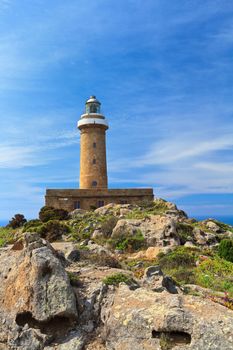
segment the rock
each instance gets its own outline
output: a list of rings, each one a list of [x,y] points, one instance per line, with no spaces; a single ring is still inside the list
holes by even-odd
[[[233,348],[233,324],[232,322],[233,312],[218,304],[197,297],[164,293],[157,293],[141,288],[131,291],[125,286],[121,285],[112,300],[112,306],[107,305],[107,309],[103,307],[101,317],[104,324],[104,329],[101,335],[106,342],[107,350],[161,350],[163,339],[171,339],[173,349],[206,350],[224,350]]]
[[[82,350],[85,343],[85,337],[84,337],[82,332],[80,331],[73,331],[60,343],[53,346],[48,346],[43,349],[46,350],[68,350]]]
[[[162,281],[162,285],[169,293],[174,294],[178,294],[178,289],[174,280],[169,276],[164,276],[163,280]]]
[[[75,209],[75,210],[69,213],[69,218],[73,219],[77,219],[78,218],[83,217],[83,216],[86,212],[85,210],[81,209]]]
[[[151,266],[145,269],[144,274],[142,281],[142,283],[144,287],[148,287],[155,292],[159,292],[160,293],[164,291],[166,291],[172,294],[176,294],[180,291],[176,285],[175,281],[170,277],[168,276],[164,276],[164,275],[160,267],[161,266],[156,265],[155,266]]]
[[[80,260],[80,251],[78,249],[74,248],[67,252],[65,256],[68,261],[75,262]]]
[[[163,251],[163,248],[161,247],[148,247],[146,251],[140,251],[136,253],[131,254],[128,258],[128,260],[135,260],[142,259],[149,260],[154,260],[161,251]]]
[[[62,333],[62,330],[66,330],[72,327],[73,322],[77,317],[76,299],[67,274],[55,251],[49,243],[40,238],[35,234],[26,234],[24,244],[25,248],[20,251],[5,251],[0,257],[1,264],[0,285],[0,315],[4,316],[5,321],[2,325],[2,329],[6,328],[9,342],[17,343],[19,347],[31,349],[40,349],[41,343],[39,333],[34,329],[39,329],[44,334],[53,334],[57,332]],[[18,335],[14,335],[15,323],[19,326],[19,330],[23,327],[23,332]],[[53,330],[56,324],[57,331]],[[9,260],[11,263],[9,268]]]
[[[213,233],[205,232],[200,229],[196,227],[193,229],[193,233],[194,241],[195,243],[202,246],[205,245],[215,245],[217,242],[216,236]]]
[[[205,224],[206,227],[211,230],[217,233],[220,233],[224,231],[219,227],[221,226],[219,226],[213,221],[206,221]]]
[[[103,231],[102,233],[101,228],[96,228],[98,229],[95,229],[91,236],[92,240],[93,239],[103,238],[104,236]]]
[[[28,327],[24,327],[23,331],[18,334],[15,339],[13,339],[10,343],[11,348],[16,349],[14,348],[25,350],[40,350],[44,348],[44,344],[46,343],[47,337],[43,334],[37,329],[33,329]]]
[[[117,224],[113,230],[111,238],[115,238],[123,236],[132,236],[136,234],[140,231],[145,238],[148,246],[175,246],[180,244],[180,240],[176,228],[176,223],[173,219],[168,217],[164,215],[151,215],[147,218],[142,220],[136,219],[120,219]]]
[[[174,210],[167,210],[165,213],[167,216],[173,218],[178,221],[183,221],[183,219],[187,219],[187,215],[184,211],[180,210],[176,210],[178,209]]]
[[[184,246],[186,247],[195,248],[196,246],[192,241],[188,241],[186,242],[185,242]]]
[[[16,241],[13,245],[11,249],[12,250],[22,250],[24,247],[22,239],[20,239]]]
[[[146,280],[153,278],[156,276],[156,277],[163,276],[163,273],[160,267],[160,266],[156,265],[158,266],[151,266],[145,269],[143,279]]]
[[[97,209],[96,208],[95,213],[102,215],[118,215],[116,216],[124,215],[136,208],[139,208],[138,205],[128,204],[119,204],[111,203]]]

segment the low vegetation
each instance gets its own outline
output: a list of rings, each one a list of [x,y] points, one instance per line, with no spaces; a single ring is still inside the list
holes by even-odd
[[[158,263],[165,274],[172,276],[179,285],[188,284],[195,284],[218,291],[224,292],[228,292],[230,296],[233,296],[233,265],[232,263],[221,258],[212,252],[205,250],[205,256],[202,250],[194,248],[178,247],[173,251],[165,255],[161,253],[158,257]]]
[[[229,238],[233,228],[226,224],[210,219],[219,226],[219,230],[214,233],[219,245],[208,248],[192,248],[183,246],[186,241],[195,241],[193,230],[195,226],[204,232],[212,232],[205,221],[197,222],[190,220],[176,223],[176,230],[181,242],[180,246],[165,254],[160,253],[154,261],[149,261],[141,259],[127,262],[127,255],[146,248],[146,239],[139,228],[134,233],[124,232],[119,236],[112,238],[112,232],[118,221],[120,212],[119,208],[111,208],[105,216],[93,211],[81,213],[74,218],[70,218],[67,211],[44,206],[40,211],[38,219],[27,221],[22,214],[16,214],[6,227],[0,227],[0,247],[14,242],[19,238],[22,232],[34,232],[51,242],[62,239],[65,234],[67,239],[77,242],[81,258],[84,263],[94,264],[98,266],[108,266],[114,268],[124,268],[133,272],[135,277],[139,279],[143,276],[145,268],[154,264],[158,264],[164,273],[172,277],[178,285],[194,284],[217,291],[227,293],[227,298],[219,298],[217,301],[230,308],[233,303],[233,239]],[[173,206],[162,200],[157,200],[152,203],[144,202],[141,207],[134,206],[129,210],[124,211],[124,219],[147,219],[150,215],[165,214],[168,210],[173,210]],[[119,273],[105,278],[104,283],[108,285],[117,285],[122,282],[129,284],[133,281],[131,277],[123,273]],[[89,238],[112,251],[107,254],[92,251],[87,245]],[[73,285],[78,285],[78,275],[68,274]],[[114,256],[113,250],[122,253]],[[93,236],[95,230],[97,234]]]
[[[118,286],[121,282],[128,284],[128,285],[132,284],[133,280],[131,276],[122,273],[119,273],[111,275],[107,277],[102,281],[107,285],[111,285]]]
[[[97,213],[93,212],[90,211],[79,217],[71,221],[70,223],[71,229],[72,227],[71,233],[73,240],[80,241],[84,240],[85,239],[90,239],[90,238],[94,231],[98,229],[102,232],[104,237],[106,238],[110,236],[115,225],[116,225],[117,219],[117,218],[112,215],[101,215]]]
[[[218,253],[220,257],[224,259],[233,263],[233,239],[223,239],[220,243],[218,249]]]
[[[0,247],[3,247],[7,245],[7,244],[11,244],[14,243],[15,239],[15,230],[11,229],[13,228],[5,227],[0,227]]]
[[[138,229],[134,235],[130,235],[126,233],[123,235],[122,235],[119,237],[109,239],[108,242],[112,248],[117,250],[124,251],[132,252],[141,249],[145,246],[145,239],[140,230]]]
[[[70,280],[70,284],[73,286],[80,286],[80,281],[79,277],[77,273],[68,271],[67,273]]]
[[[68,218],[68,213],[66,210],[62,209],[56,209],[52,207],[51,207],[46,206],[42,207],[39,213],[39,218],[43,223],[47,222],[51,220],[67,220]]]
[[[216,291],[228,292],[230,296],[233,296],[233,265],[232,263],[220,258],[216,255],[214,258],[210,258],[206,260],[201,262],[195,271],[195,283],[204,287],[212,289]]]
[[[23,214],[15,214],[13,218],[10,220],[8,225],[6,225],[10,228],[13,228],[14,229],[22,227],[27,221]]]

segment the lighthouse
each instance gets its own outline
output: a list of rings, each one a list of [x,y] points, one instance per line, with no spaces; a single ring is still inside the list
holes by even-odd
[[[67,189],[46,189],[45,202],[46,206],[60,209],[64,209],[70,212],[76,209],[92,210],[99,207],[112,203],[125,205],[126,204],[139,204],[153,201],[154,197],[152,188],[108,188],[107,164],[106,151],[106,132],[108,129],[108,123],[101,111],[101,104],[96,96],[92,96],[85,102],[85,111],[81,115],[77,125],[80,132],[80,175],[79,188]]]
[[[106,189],[108,186],[106,152],[106,131],[108,128],[108,123],[105,117],[101,112],[101,103],[96,98],[96,96],[92,96],[86,101],[85,108],[85,113],[81,115],[80,119],[77,126],[80,131],[80,182],[79,189]]]

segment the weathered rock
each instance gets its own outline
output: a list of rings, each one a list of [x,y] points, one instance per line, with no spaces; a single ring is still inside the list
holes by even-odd
[[[83,334],[83,332],[77,330],[70,333],[63,341],[58,344],[45,347],[44,350],[82,350],[85,343],[85,338]]]
[[[200,228],[196,227],[193,230],[193,234],[194,242],[199,245],[203,246],[204,245],[215,245],[217,242],[216,236],[212,233],[202,231]]]
[[[214,232],[219,233],[221,233],[223,230],[219,227],[221,226],[218,226],[214,221],[208,220],[210,221],[206,221],[205,224],[206,227]]]
[[[175,349],[200,350],[230,350],[233,346],[233,322],[232,324],[233,311],[207,300],[192,296],[174,295],[166,293],[155,293],[141,288],[131,292],[126,286],[121,285],[114,297],[112,306],[102,310],[102,320],[105,326],[102,335],[106,342],[106,350],[161,350],[161,343],[166,339],[170,339],[170,346]]]
[[[81,209],[75,209],[75,210],[69,213],[69,217],[72,219],[76,219],[82,217],[86,212],[85,210]]]
[[[124,236],[132,236],[136,234],[140,231],[145,238],[147,245],[151,246],[155,246],[180,245],[180,240],[176,228],[176,223],[173,219],[163,215],[151,215],[147,218],[142,220],[136,219],[122,219],[118,221],[112,233],[112,238]]]
[[[96,209],[95,212],[101,215],[118,215],[118,216],[127,214],[127,213],[136,208],[139,208],[138,205],[128,204],[119,204],[111,203]]]
[[[160,293],[164,291],[168,292],[172,294],[178,294],[180,291],[175,282],[172,278],[168,276],[164,276],[164,275],[160,267],[161,266],[156,265],[155,266],[151,266],[145,269],[144,274],[142,281],[143,286],[148,287],[155,292],[159,292]]]
[[[20,332],[19,332],[15,338],[11,340],[9,344],[10,348],[11,349],[32,350],[39,350],[44,349],[44,346],[46,342],[46,336],[39,331],[38,329],[34,329],[26,327],[24,327],[24,329]]]
[[[132,253],[128,258],[128,260],[135,260],[142,259],[149,260],[154,260],[161,251],[163,251],[163,247],[148,247],[147,250],[143,250],[135,253]]]
[[[194,248],[197,246],[191,241],[186,241],[184,245],[186,247]]]
[[[187,215],[184,211],[176,209],[177,210],[167,210],[165,213],[167,216],[172,218],[176,220],[177,221],[184,221],[182,220],[187,219]]]
[[[67,252],[66,257],[67,260],[70,261],[75,262],[80,260],[80,251],[78,249],[74,248]]]
[[[5,322],[1,329],[6,328],[6,334],[8,334],[8,341],[14,344],[14,342],[24,349],[40,349],[41,343],[41,337],[34,328],[41,330],[43,334],[49,333],[53,333],[54,324],[58,324],[67,329],[77,317],[76,301],[75,296],[66,272],[55,251],[49,243],[40,238],[35,234],[25,234],[24,250],[18,251],[14,251],[10,250],[2,252],[0,258],[1,263],[0,286],[0,303],[1,315],[5,315]],[[18,335],[14,335],[15,321],[19,326],[19,330],[27,324],[28,324],[31,330],[23,328]]]

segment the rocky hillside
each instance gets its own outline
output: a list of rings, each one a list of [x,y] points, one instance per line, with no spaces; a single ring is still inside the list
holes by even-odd
[[[110,205],[88,212],[77,210],[69,214],[46,207],[40,211],[40,219],[22,222],[19,228],[0,228],[0,319],[1,323],[0,336],[0,349],[44,350],[167,350],[171,349],[178,350],[229,350],[233,349],[233,227],[212,219],[199,222],[190,218],[173,204],[160,199],[151,204],[145,204],[141,207],[129,205]]]

